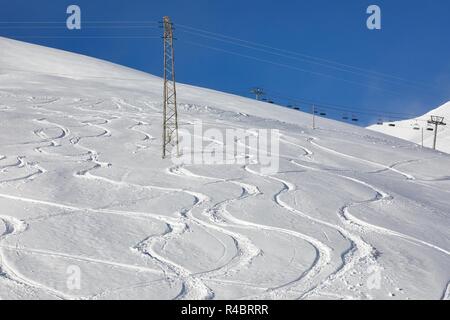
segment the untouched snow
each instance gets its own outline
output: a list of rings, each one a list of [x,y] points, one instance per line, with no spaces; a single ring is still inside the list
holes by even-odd
[[[178,86],[180,128],[190,129],[195,121],[201,119],[205,128],[271,128],[280,130],[280,168],[278,174],[261,174],[258,165],[174,165],[170,159],[162,160],[160,156],[162,80],[156,77],[88,57],[0,38],[0,299],[230,299],[448,299],[450,274],[450,156],[419,147],[409,142],[354,126],[319,118],[317,130],[311,130],[309,114],[210,90],[184,85]],[[79,273],[79,288],[73,277]]]
[[[431,115],[445,117],[444,122],[448,124],[445,126],[439,126],[438,130],[437,143],[436,149],[443,152],[450,153],[450,102],[447,103],[431,111],[416,119],[412,119],[392,122],[387,122],[382,125],[373,125],[368,127],[368,129],[383,133],[410,141],[420,145],[422,144],[422,129],[423,127],[424,140],[423,138],[424,147],[432,148],[434,139],[434,131],[427,130],[433,128],[434,130],[434,125],[428,125],[427,121],[431,119]],[[395,124],[395,127],[388,125],[390,124]]]

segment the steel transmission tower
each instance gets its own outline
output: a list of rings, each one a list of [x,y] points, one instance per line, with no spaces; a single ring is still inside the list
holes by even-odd
[[[430,124],[434,124],[435,126],[434,132],[434,136],[433,149],[436,149],[437,140],[437,136],[438,126],[443,125],[444,125],[445,127],[446,123],[444,123],[444,117],[435,116],[431,116],[431,120],[428,120],[429,125]]]
[[[168,16],[163,17],[163,26],[164,32],[163,36],[164,46],[164,85],[163,100],[164,98],[163,107],[163,134],[162,157],[165,158],[170,146],[176,148],[177,156],[179,155],[178,136],[178,117],[177,113],[176,90],[174,60],[173,33],[173,26]]]

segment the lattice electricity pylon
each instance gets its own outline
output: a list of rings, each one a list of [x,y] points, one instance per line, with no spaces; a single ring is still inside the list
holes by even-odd
[[[162,157],[165,158],[170,146],[176,148],[177,154],[179,156],[178,135],[178,117],[177,113],[176,90],[175,78],[174,61],[173,32],[172,24],[169,17],[165,16],[163,19],[163,26],[164,32],[163,36],[164,48],[164,85],[163,100],[164,98],[163,107],[163,134]]]
[[[430,124],[434,124],[435,125],[434,136],[433,149],[436,149],[437,140],[437,136],[438,126],[443,125],[444,125],[445,127],[446,123],[444,123],[444,117],[436,116],[431,116],[431,120],[428,120],[429,125]]]

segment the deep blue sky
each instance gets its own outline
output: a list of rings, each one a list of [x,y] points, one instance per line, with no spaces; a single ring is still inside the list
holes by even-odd
[[[254,86],[261,86],[269,92],[268,98],[283,104],[293,104],[279,97],[290,97],[359,110],[362,124],[379,118],[375,114],[363,115],[364,110],[378,110],[386,121],[388,112],[419,114],[450,100],[450,26],[449,22],[450,0],[419,0],[350,0],[346,1],[326,0],[271,1],[267,0],[238,1],[234,0],[160,1],[81,0],[76,1],[54,0],[31,1],[27,0],[1,1],[0,22],[62,22],[58,24],[40,24],[41,28],[34,28],[34,24],[0,24],[0,34],[26,41],[85,54],[125,65],[157,75],[162,75],[162,40],[158,38],[118,39],[70,39],[52,37],[119,36],[160,36],[161,28],[117,28],[128,24],[107,24],[116,28],[85,28],[80,31],[64,30],[67,5],[76,4],[82,8],[82,27],[93,26],[92,21],[160,21],[163,15],[169,15],[176,26],[176,68],[178,81],[244,95]],[[341,71],[316,64],[246,48],[185,32],[189,30],[180,25],[188,26],[344,64],[357,67],[363,70],[343,68],[359,73]],[[366,29],[366,8],[371,4],[380,5],[382,12],[382,28],[379,32]],[[395,76],[395,79],[376,76],[367,77],[367,70]],[[199,46],[199,44],[237,53],[238,55]],[[340,118],[343,113],[327,111],[329,116]],[[298,69],[312,71],[321,75],[304,72]],[[51,38],[32,38],[31,36],[47,37]],[[50,25],[54,28],[43,28]]]

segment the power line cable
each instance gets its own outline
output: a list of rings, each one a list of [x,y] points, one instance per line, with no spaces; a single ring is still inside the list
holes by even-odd
[[[331,75],[318,72],[301,68],[294,66],[282,63],[275,62],[270,60],[264,59],[250,55],[240,53],[220,48],[202,44],[196,42],[185,40],[180,40],[184,43],[205,48],[230,54],[265,63],[293,70],[318,76],[325,77],[349,83],[357,86],[369,88],[386,92],[396,95],[400,95],[398,92],[386,89],[380,87],[362,84],[362,83],[346,79],[341,78]]]
[[[161,39],[161,37],[159,36],[31,36],[13,35],[9,35],[9,37],[17,39]]]
[[[86,26],[82,25],[81,30],[80,28],[81,31],[85,29],[142,29],[146,28],[150,29],[154,28],[155,29],[160,29],[156,26],[151,25],[139,25],[125,26],[121,25],[117,26],[103,25],[94,26],[90,25]],[[0,29],[15,29],[24,30],[45,29],[62,29],[67,30],[67,26],[53,26],[55,25],[44,26],[38,25],[40,26],[4,26],[0,25]]]
[[[115,20],[82,20],[83,25],[84,24],[159,24],[159,22],[155,21],[137,21]],[[22,24],[66,24],[66,21],[0,21],[0,24],[13,24],[17,25]]]
[[[0,67],[0,72],[3,70],[14,71],[28,73],[40,75],[48,75],[64,77],[73,78],[86,78],[99,79],[129,81],[135,81],[150,82],[154,80],[148,79],[128,78],[124,78],[105,76],[91,76],[87,75],[67,74],[62,73],[42,72],[37,71],[24,69],[8,68]]]
[[[413,84],[417,84],[426,86],[430,86],[426,83],[413,81],[397,76],[366,69],[359,67],[330,60],[301,53],[279,48],[272,46],[238,38],[219,33],[217,33],[177,23],[176,27],[177,26],[216,36],[252,45],[293,55],[313,60],[321,61],[329,64],[344,67],[349,68],[367,73],[371,73],[378,76],[391,78],[406,82]]]
[[[425,87],[408,81],[392,79],[385,78],[365,72],[350,70],[344,68],[339,66],[328,65],[321,62],[311,60],[303,57],[299,57],[291,54],[287,54],[261,48],[256,47],[251,45],[243,44],[236,41],[224,39],[213,36],[208,35],[193,31],[185,30],[178,30],[181,32],[198,36],[212,40],[220,41],[226,43],[266,53],[299,61],[317,65],[335,70],[352,74],[372,79],[380,80],[388,83],[400,85],[405,85],[414,87],[419,88]],[[427,86],[427,89],[436,89],[436,88]]]
[[[372,77],[376,74],[400,80],[411,85],[418,85],[408,80],[393,76],[379,73],[348,65],[291,51],[277,48],[258,43],[200,29],[181,24],[176,25],[188,30],[181,30],[179,31],[201,36],[207,38],[224,42],[259,51],[305,62],[315,64],[344,72],[348,72],[354,74],[367,77]],[[101,20],[83,21],[83,24],[123,24],[120,26],[103,26],[104,29],[111,28],[119,29],[122,28],[139,28],[143,27],[156,28],[155,24],[160,23],[156,21],[127,21],[121,20],[102,21]],[[393,93],[397,92],[373,86],[367,86],[357,82],[341,78],[331,75],[315,71],[302,69],[295,67],[299,71],[306,72],[320,76],[324,76],[356,85],[364,86]],[[45,24],[57,24],[66,22],[46,21],[9,21],[11,22],[0,21],[0,24],[32,24],[36,23]],[[353,68],[365,72],[363,73],[345,69],[341,67]],[[391,79],[380,79],[392,83],[398,83]],[[339,66],[328,65],[317,61],[321,61],[332,64]],[[26,38],[44,38],[42,37],[28,37]],[[0,25],[0,28],[9,28],[9,26],[4,27]],[[95,28],[94,26],[84,27],[85,28]],[[147,24],[144,26],[139,26],[139,24]],[[242,43],[251,44],[246,46]],[[142,38],[140,37],[129,37],[132,38]],[[272,61],[267,63],[275,64]],[[44,29],[48,27],[40,26]],[[283,64],[276,63],[280,66]],[[284,63],[283,66],[288,67]],[[102,29],[102,26],[97,27]],[[213,47],[209,46],[210,50]],[[230,39],[225,40],[221,38]],[[314,61],[308,61],[312,59]]]
[[[220,41],[226,41],[223,38],[232,40],[234,44],[261,51],[282,56],[293,59],[293,56],[302,57],[299,60],[319,65],[341,71],[361,75],[366,77],[375,76],[393,79],[414,85],[424,86],[430,88],[429,84],[410,80],[396,76],[362,68],[355,66],[334,61],[314,56],[275,47],[264,44],[242,39],[235,37],[190,26],[182,24],[177,24],[175,25],[188,30],[180,30],[180,31],[189,33],[196,32],[196,35],[200,35],[203,37],[209,37],[214,36],[214,39]],[[148,21],[144,20],[138,21],[116,20],[88,20],[83,22],[83,24],[158,24],[161,22],[155,21]],[[65,23],[65,21],[0,21],[0,24],[56,24]],[[347,68],[359,71],[357,72],[345,69],[346,68]],[[392,80],[384,79],[383,81],[394,81]],[[243,45],[243,43],[248,44],[252,46]],[[260,48],[270,49],[271,51],[262,49]],[[211,35],[206,36],[205,34]]]

